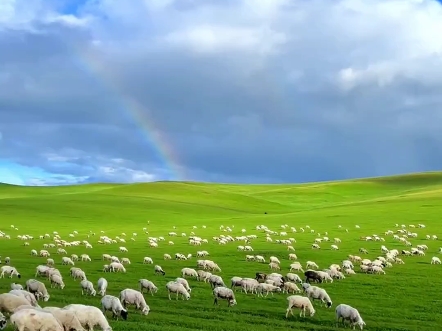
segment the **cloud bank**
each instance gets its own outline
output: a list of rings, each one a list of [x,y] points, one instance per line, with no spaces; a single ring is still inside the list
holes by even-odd
[[[436,36],[442,31],[442,5],[436,0],[218,0],[197,1],[187,0],[126,0],[54,1],[3,0],[0,4],[0,157],[17,166],[40,169],[35,176],[26,176],[22,182],[35,185],[94,182],[127,182],[169,179],[186,180],[248,182],[299,182],[338,179],[440,169],[442,162],[442,52],[442,40]]]

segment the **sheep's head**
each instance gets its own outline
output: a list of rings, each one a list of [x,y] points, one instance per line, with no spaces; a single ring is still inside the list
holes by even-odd
[[[150,310],[149,307],[144,307],[142,310],[142,314],[144,315],[148,315]]]
[[[121,310],[120,314],[123,319],[123,320],[127,320],[128,314],[127,310]]]
[[[46,294],[48,295],[44,295],[43,297],[43,301],[46,302],[49,300],[50,296],[51,295]]]
[[[332,306],[332,301],[328,301],[327,304],[327,308],[331,308]]]
[[[229,300],[230,307],[231,306],[233,306],[237,304],[237,303],[236,299],[233,298]]]

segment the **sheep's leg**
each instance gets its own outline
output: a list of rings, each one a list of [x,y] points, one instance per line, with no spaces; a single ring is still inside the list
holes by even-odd
[[[176,300],[180,299],[179,298],[179,292],[177,292],[176,295]]]
[[[169,291],[168,296],[169,300],[171,300],[170,292]]]

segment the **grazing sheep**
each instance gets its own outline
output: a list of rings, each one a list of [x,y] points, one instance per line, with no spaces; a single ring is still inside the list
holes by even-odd
[[[302,283],[302,281],[300,277],[296,274],[292,273],[287,273],[286,278],[287,280],[297,282]]]
[[[305,281],[308,283],[310,283],[311,279],[312,281],[322,283],[322,278],[318,273],[318,272],[311,270],[307,270],[304,274],[306,278]]]
[[[82,280],[80,283],[81,291],[82,295],[87,294],[94,296],[96,295],[96,291],[93,287],[93,285],[91,281],[87,280]]]
[[[118,262],[113,262],[109,265],[109,269],[113,272],[121,272],[126,273],[126,269],[123,265],[122,263]]]
[[[280,265],[279,264],[274,262],[270,262],[269,264],[269,268],[272,270],[281,270],[280,267]]]
[[[363,326],[367,325],[366,324],[362,319],[357,309],[345,304],[341,304],[336,307],[335,313],[336,311],[336,316],[337,322],[338,324],[341,318],[342,320],[343,325],[345,325],[345,320],[349,320],[350,322],[350,326],[353,326],[353,330],[357,324],[359,326],[361,330],[363,330]]]
[[[313,268],[318,269],[319,267],[315,262],[311,261],[307,261],[306,265],[306,269],[311,269]]]
[[[104,278],[100,278],[97,283],[97,286],[98,292],[101,296],[105,296],[106,294],[107,286],[108,288],[108,283],[106,279]]]
[[[119,298],[111,295],[105,295],[101,300],[102,310],[104,314],[108,311],[112,311],[112,317],[117,319],[117,321],[119,316],[120,316],[124,319],[122,320],[127,320],[128,314],[127,310],[123,307]]]
[[[186,276],[198,278],[198,274],[196,270],[191,268],[183,268],[181,271],[182,277],[184,278]]]
[[[51,274],[50,278],[51,288],[58,287],[61,289],[64,289],[65,285],[61,276],[57,274]]]
[[[266,283],[262,283],[257,286],[257,295],[263,297],[264,295],[262,294],[266,293],[266,298],[270,292],[271,292],[273,297],[273,292],[281,292],[281,287]]]
[[[161,266],[157,265],[155,265],[154,270],[155,274],[162,274],[164,277],[165,273]]]
[[[309,298],[298,295],[292,295],[287,298],[288,302],[289,302],[288,307],[286,311],[286,318],[288,318],[289,313],[293,316],[294,316],[293,312],[293,308],[298,308],[301,310],[300,315],[300,317],[305,317],[306,313],[306,310],[308,310],[310,316],[314,316],[315,312],[315,310]]]
[[[63,308],[73,311],[79,320],[82,326],[90,331],[94,331],[93,330],[96,325],[100,326],[103,331],[112,331],[112,329],[107,321],[105,316],[99,308],[92,306],[80,304],[71,304]]]
[[[178,278],[175,279],[175,282],[182,284],[186,290],[190,293],[191,293],[191,289],[187,280],[183,278],[178,277]]]
[[[11,290],[23,290],[23,286],[20,284],[15,283],[11,283],[11,287],[10,285]]]
[[[213,290],[214,301],[214,305],[218,305],[218,299],[228,300],[228,307],[238,304],[237,303],[234,293],[231,289],[228,288],[223,286],[218,286],[220,287],[215,287]]]
[[[300,293],[301,291],[297,286],[295,283],[289,282],[285,282],[283,286],[283,293]]]
[[[222,278],[223,277],[221,277],[217,275],[211,275],[208,280],[212,288],[218,287],[219,286],[226,287],[226,286]]]
[[[131,289],[127,288],[129,289],[125,289],[120,292],[119,298],[124,308],[128,305],[135,305],[137,310],[141,310],[142,315],[148,315],[150,308],[146,303],[146,302],[141,292]]]
[[[9,293],[2,293],[4,294],[0,294],[0,312],[5,313],[11,314],[14,313],[15,309],[19,307],[19,306],[26,305],[26,306],[30,305],[28,300],[21,296],[17,296],[13,294]]]
[[[49,312],[40,310],[30,309],[23,309],[11,315],[10,320],[11,323],[17,331],[26,331],[24,330],[33,331],[65,331],[61,324],[54,315]]]
[[[84,331],[84,330],[79,320],[73,311],[62,308],[56,307],[45,307],[41,310],[50,312],[61,324],[63,327],[65,331]]]
[[[175,293],[176,295],[176,299],[177,301],[180,293],[182,297],[182,298],[188,300],[190,299],[190,294],[182,284],[175,281],[169,281],[166,285],[166,290],[167,288],[169,300],[171,300],[171,296],[170,295],[171,293]]]
[[[71,274],[74,280],[78,279],[83,280],[87,279],[86,278],[86,275],[84,271],[78,268],[72,268],[71,270]]]
[[[153,297],[154,293],[157,293],[158,289],[156,285],[152,282],[146,279],[140,279],[138,283],[139,283],[140,287],[140,292],[143,293],[145,288],[148,292],[150,292]]]
[[[31,306],[35,307],[39,307],[36,297],[31,293],[25,290],[11,290],[9,293],[17,296],[25,298],[29,303]]]
[[[441,264],[441,260],[437,257],[432,257],[431,262],[431,264]]]
[[[213,274],[209,272],[204,270],[198,270],[197,273],[198,273],[198,277],[197,280],[202,281],[204,281],[206,283],[212,275]]]
[[[46,288],[45,284],[37,280],[33,279],[30,279],[26,281],[26,287],[27,291],[33,293],[36,297],[38,301],[42,298],[46,303],[49,299],[50,297]]]
[[[315,286],[311,286],[305,289],[307,297],[313,300],[320,300],[322,305],[323,303],[326,304],[327,308],[329,308],[332,306],[332,302],[329,296],[325,290],[321,288]]]
[[[148,257],[144,257],[143,262],[143,264],[153,264],[153,262],[152,258]]]
[[[20,273],[17,271],[15,267],[7,266],[2,266],[0,269],[0,278],[4,278],[7,275],[9,275],[9,278],[13,278],[11,277],[16,276],[20,279],[21,277]]]

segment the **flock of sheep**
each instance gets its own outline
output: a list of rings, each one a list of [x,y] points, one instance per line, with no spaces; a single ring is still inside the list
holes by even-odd
[[[3,314],[9,315],[9,321],[18,331],[81,331],[85,329],[92,331],[96,325],[105,331],[112,331],[105,314],[110,310],[113,318],[128,319],[128,306],[133,306],[144,315],[149,315],[150,309],[144,297],[146,291],[152,295],[157,294],[158,288],[151,280],[139,279],[138,289],[124,288],[118,296],[107,295],[108,281],[102,276],[95,285],[87,278],[85,271],[74,265],[79,260],[87,262],[92,260],[88,254],[66,256],[68,248],[74,246],[82,246],[86,249],[93,249],[92,244],[87,240],[76,240],[77,230],[69,234],[69,240],[65,240],[56,232],[39,236],[40,239],[48,240],[39,251],[32,249],[30,255],[46,258],[46,264],[36,266],[34,278],[27,280],[24,286],[12,282],[10,292],[0,294],[0,329],[5,329],[8,320]],[[305,271],[294,251],[295,233],[308,232],[314,235],[312,249],[321,249],[320,245],[330,243],[330,249],[338,251],[341,240],[337,238],[329,239],[328,233],[318,234],[308,226],[297,229],[284,224],[281,231],[274,231],[263,225],[256,226],[255,230],[264,235],[265,241],[284,245],[292,262],[286,275],[280,274],[281,262],[275,255],[268,258],[270,273],[257,272],[253,278],[235,276],[230,279],[230,284],[226,284],[220,275],[221,269],[213,260],[204,259],[211,254],[205,250],[199,250],[194,254],[175,253],[175,260],[187,260],[197,256],[196,266],[198,270],[187,267],[182,269],[179,277],[166,283],[166,288],[169,300],[173,294],[176,299],[190,300],[191,296],[191,288],[187,279],[192,279],[210,284],[215,305],[219,299],[227,301],[228,306],[236,305],[236,289],[240,288],[242,292],[262,296],[280,292],[289,294],[286,316],[293,315],[293,309],[300,309],[300,317],[305,317],[307,312],[311,317],[317,312],[312,302],[319,301],[320,305],[329,308],[334,304],[325,289],[310,283],[318,284],[345,278],[356,273],[355,263],[359,264],[360,272],[370,274],[385,274],[387,269],[404,262],[400,256],[425,255],[428,245],[418,245],[412,248],[411,239],[418,237],[417,228],[425,228],[424,224],[404,226],[396,224],[396,231],[388,230],[383,234],[405,245],[403,250],[389,249],[384,245],[380,245],[380,255],[372,261],[356,255],[350,255],[339,263],[332,263],[329,268],[320,271],[315,261],[307,261]],[[49,250],[53,250],[60,257],[61,265],[71,266],[69,276],[80,282],[81,295],[101,296],[101,309],[94,306],[79,304],[70,304],[64,307],[40,307],[39,301],[48,302],[51,297],[44,282],[38,280],[39,276],[45,278],[52,288],[65,288],[62,274],[55,266],[55,261]],[[238,245],[236,250],[250,253],[245,255],[245,260],[267,263],[265,256],[249,254],[254,251],[252,243],[259,235],[246,235],[247,230],[242,229],[240,236],[232,236],[233,227],[220,226],[221,235],[211,238],[214,243],[225,245],[235,242],[244,242],[244,245]],[[339,304],[335,310],[337,321],[343,324],[348,320],[353,330],[357,325],[361,330],[366,325],[357,309],[347,304]],[[102,254],[101,258],[105,263],[102,272],[126,272],[126,266],[132,264],[128,257],[121,258],[108,254]],[[4,257],[4,264],[0,269],[0,278],[22,277],[19,272],[13,265],[13,260],[9,257]],[[103,230],[96,244],[104,245],[121,244],[126,243],[126,233],[111,238],[104,235]],[[192,231],[188,237],[186,233],[180,233],[192,247],[210,243],[207,239],[200,238]],[[148,245],[153,248],[166,241],[164,237],[148,237]],[[384,236],[372,235],[360,237],[361,241],[370,241],[385,242]],[[26,248],[34,238],[30,235],[18,235],[17,239],[21,240]],[[160,265],[154,265],[154,273],[160,275],[167,274]],[[143,264],[153,264],[153,259],[147,255],[143,260]],[[430,264],[441,264],[440,258],[433,256]],[[0,230],[0,238],[11,239],[10,235]],[[170,239],[179,236],[175,231],[167,233]],[[126,246],[119,246],[119,252],[128,253]],[[369,254],[365,248],[360,248],[358,254]],[[426,240],[437,240],[437,235],[427,236]],[[172,259],[172,255],[164,254],[163,258],[167,260]],[[133,232],[131,240],[136,240],[138,234]],[[91,232],[87,236],[89,240],[96,234]],[[168,240],[168,245],[174,246],[173,240]],[[19,230],[12,224],[11,229]],[[148,235],[147,228],[142,229]]]

